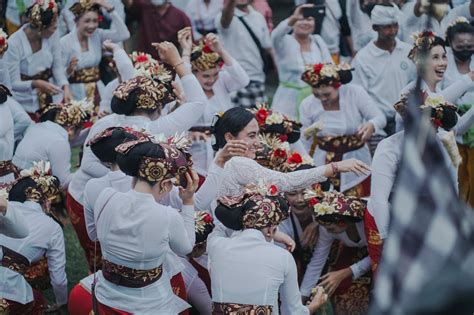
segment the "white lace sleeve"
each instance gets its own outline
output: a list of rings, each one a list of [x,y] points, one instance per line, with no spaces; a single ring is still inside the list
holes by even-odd
[[[255,161],[251,159],[242,157],[233,157],[230,161],[225,164],[222,183],[219,189],[219,196],[230,196],[239,194],[245,185],[252,184],[256,184],[261,178],[267,183],[276,185],[280,191],[290,191],[305,188],[315,183],[328,180],[324,175],[326,166],[321,166],[316,168],[288,173],[283,173],[265,168],[261,166]]]

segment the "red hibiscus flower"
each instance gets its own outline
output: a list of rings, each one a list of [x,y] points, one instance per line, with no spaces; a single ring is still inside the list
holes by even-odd
[[[104,16],[100,15],[98,17],[98,22],[101,23],[102,23],[103,19],[103,17]]]
[[[142,54],[143,55],[138,55],[136,59],[137,62],[141,63],[146,62],[148,61],[148,57],[146,55]]]
[[[311,198],[308,202],[311,207],[312,205],[312,207],[319,203],[319,200],[316,198]]]
[[[436,118],[432,118],[431,120],[433,124],[436,128],[438,128],[442,126],[442,124],[441,120]]]
[[[260,126],[261,125],[265,124],[266,119],[268,116],[269,115],[267,110],[262,108],[263,109],[259,109],[256,114],[256,118]]]
[[[279,140],[282,142],[287,142],[288,140],[288,135],[284,134],[283,134],[279,136]]]
[[[278,158],[285,159],[287,155],[285,151],[280,149],[276,149],[274,152],[274,155]]]
[[[288,159],[288,163],[293,164],[299,164],[303,162],[301,155],[298,153],[296,152],[292,154]]]
[[[203,218],[203,221],[208,224],[213,223],[213,219],[211,215],[208,213],[206,213]]]
[[[269,189],[270,194],[272,195],[276,195],[278,193],[278,189],[275,185],[271,185]]]
[[[0,46],[4,46],[6,42],[6,39],[4,38],[0,38]]]
[[[320,63],[319,64],[315,64],[313,67],[314,72],[317,74],[319,74],[322,69],[324,65]]]
[[[48,9],[54,9],[55,5],[54,1],[50,1],[48,5]]]
[[[213,51],[206,43],[203,47],[202,51],[205,53],[212,53]]]
[[[93,123],[90,121],[86,121],[88,122],[84,122],[82,126],[82,129],[86,129],[92,127]]]
[[[339,82],[335,82],[334,81],[333,86],[335,89],[339,89],[341,85],[341,83]]]

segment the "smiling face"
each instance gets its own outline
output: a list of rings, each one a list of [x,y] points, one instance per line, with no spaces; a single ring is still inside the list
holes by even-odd
[[[85,13],[76,21],[76,26],[78,33],[88,37],[92,36],[92,35],[98,27],[99,23],[99,16],[97,11],[89,11]]]
[[[213,86],[218,79],[219,77],[219,69],[220,68],[216,67],[215,68],[203,71],[194,71],[194,73],[202,88],[206,91],[212,91]]]
[[[225,133],[225,137],[226,141],[233,140],[243,140],[247,145],[248,149],[245,156],[251,159],[255,159],[256,155],[256,152],[260,146],[260,140],[258,136],[259,132],[259,127],[258,123],[256,119],[252,119],[247,125],[247,126],[238,133],[237,136],[233,136],[230,132]]]
[[[285,197],[287,200],[292,212],[296,215],[300,215],[307,214],[311,215],[311,209],[308,204],[304,199],[305,189],[299,189],[301,190],[297,190],[285,193]]]
[[[312,91],[314,96],[321,101],[322,105],[326,107],[331,107],[329,106],[333,105],[338,102],[339,95],[338,93],[338,89],[332,86],[322,86],[320,87],[313,87]]]
[[[426,63],[426,72],[424,75],[425,80],[428,82],[433,82],[437,83],[442,81],[445,72],[447,67],[447,59],[446,52],[443,46],[438,45],[431,48]]]
[[[470,50],[470,51],[474,50],[474,34],[466,33],[457,33],[453,38],[451,42],[450,43],[451,48],[458,51],[465,50]]]
[[[302,36],[309,35],[313,33],[315,28],[315,21],[314,17],[306,17],[306,18],[299,20],[295,23],[293,27],[294,33],[295,35]]]

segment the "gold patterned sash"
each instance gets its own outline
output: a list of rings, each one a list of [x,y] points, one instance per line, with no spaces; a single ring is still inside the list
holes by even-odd
[[[13,173],[15,177],[16,178],[17,178],[19,174],[19,170],[16,167],[12,162],[11,160],[7,160],[5,161],[0,161],[0,177],[2,177]]]
[[[28,259],[22,255],[4,246],[0,246],[2,247],[3,257],[1,261],[1,266],[7,268],[16,272],[22,275],[24,275],[26,271],[30,265],[30,263]]]
[[[273,307],[269,305],[263,305],[265,306],[257,305],[242,304],[232,303],[220,303],[214,302],[212,308],[212,315],[271,315]]]
[[[102,273],[105,279],[117,285],[133,288],[139,288],[147,286],[157,281],[161,278],[162,272],[162,266],[147,270],[140,270],[127,267],[113,263],[104,259],[103,260]]]
[[[98,106],[99,102],[97,99],[97,83],[100,79],[100,74],[99,65],[94,67],[90,67],[84,68],[74,71],[72,75],[69,78],[69,83],[73,84],[80,83],[84,84],[86,94],[86,98],[93,103]]]
[[[47,81],[52,77],[52,70],[53,69],[49,68],[45,70],[36,74],[37,75],[30,76],[23,74],[20,75],[22,81],[42,80]],[[37,93],[38,101],[39,105],[39,109],[41,109],[52,102],[52,96],[46,93],[42,92],[38,90]]]

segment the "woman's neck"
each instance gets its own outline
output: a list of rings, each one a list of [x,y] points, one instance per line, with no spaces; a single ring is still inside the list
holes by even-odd
[[[79,41],[82,44],[83,43],[87,44],[88,42],[88,36],[78,30],[76,31],[77,33],[77,37]]]
[[[135,191],[148,194],[152,194],[152,191],[153,187],[149,184],[143,181],[138,180],[134,188]]]
[[[30,42],[40,42],[41,40],[41,36],[39,32],[35,29],[34,29],[28,24],[24,29],[24,31],[27,37]]]
[[[470,67],[471,59],[469,59],[466,61],[461,61],[456,58],[454,58],[456,66],[457,69],[459,73],[464,74],[469,73],[470,71]]]
[[[427,84],[429,91],[434,93],[435,91],[436,93],[436,87],[438,83],[438,81],[434,80],[430,80],[426,79],[425,82]]]
[[[311,39],[310,40],[310,36],[307,34],[298,34],[294,33],[293,35],[297,42],[301,45],[309,44]]]

